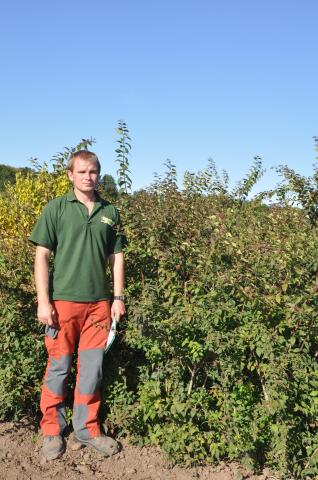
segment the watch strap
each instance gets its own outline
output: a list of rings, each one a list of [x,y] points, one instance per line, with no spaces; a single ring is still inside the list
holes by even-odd
[[[125,296],[123,295],[114,295],[113,298],[113,300],[119,300],[124,302],[125,300]]]

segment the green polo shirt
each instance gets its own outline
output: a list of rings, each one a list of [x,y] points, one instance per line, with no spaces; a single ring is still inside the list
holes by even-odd
[[[50,201],[44,208],[29,238],[32,243],[43,246],[53,251],[54,255],[53,269],[50,273],[50,298],[54,300],[63,300],[83,302],[91,302],[110,298],[109,284],[106,274],[106,266],[109,255],[118,253],[122,251],[122,239],[119,213],[115,207],[96,194],[96,200],[90,216],[86,207],[76,197],[72,189],[67,194]]]

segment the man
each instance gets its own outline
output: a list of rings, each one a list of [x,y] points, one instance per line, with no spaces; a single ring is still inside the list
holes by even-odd
[[[51,460],[60,457],[64,451],[63,432],[66,426],[65,405],[67,378],[71,367],[72,355],[78,344],[77,376],[74,396],[73,419],[74,434],[78,441],[93,448],[106,456],[112,455],[118,451],[118,443],[101,433],[98,417],[101,399],[99,388],[102,377],[102,367],[104,350],[110,328],[111,318],[118,320],[125,312],[123,292],[124,284],[124,263],[119,213],[116,208],[101,198],[95,190],[100,174],[100,164],[96,154],[83,150],[72,154],[68,162],[67,174],[74,187],[65,195],[54,199],[46,205],[30,237],[30,241],[36,245],[35,266],[35,281],[38,303],[38,321],[46,325],[45,343],[48,353],[48,362],[42,390],[40,407],[43,414],[41,425],[43,436],[43,454],[46,459]],[[106,278],[106,265],[108,260],[112,270],[114,289],[113,301],[110,305],[110,293]],[[54,255],[53,270],[49,275],[49,262],[51,251]]]

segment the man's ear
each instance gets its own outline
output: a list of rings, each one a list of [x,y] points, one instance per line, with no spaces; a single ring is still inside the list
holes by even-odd
[[[70,181],[73,182],[73,172],[71,170],[67,170],[67,174]]]

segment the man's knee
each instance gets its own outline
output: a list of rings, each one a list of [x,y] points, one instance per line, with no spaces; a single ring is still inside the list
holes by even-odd
[[[50,357],[50,364],[48,370],[47,377],[45,381],[45,384],[48,389],[57,395],[64,396],[66,392],[66,384],[68,375],[71,367],[72,359],[72,355],[63,355],[59,358]]]
[[[103,362],[104,350],[96,348],[97,349],[91,349],[83,350],[79,352],[80,367],[80,372],[78,386],[78,390],[80,394],[86,395],[90,395],[96,393],[99,389],[102,378],[102,366]]]

